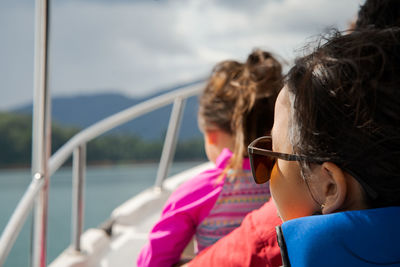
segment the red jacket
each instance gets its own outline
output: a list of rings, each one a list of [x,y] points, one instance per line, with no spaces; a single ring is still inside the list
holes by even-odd
[[[222,266],[230,267],[237,266],[281,266],[282,264],[279,246],[277,240],[275,227],[283,222],[278,218],[276,207],[271,199],[260,208],[248,214],[242,222],[241,226],[237,228],[228,235],[221,239],[212,246],[204,250],[193,259],[188,265],[189,267]]]

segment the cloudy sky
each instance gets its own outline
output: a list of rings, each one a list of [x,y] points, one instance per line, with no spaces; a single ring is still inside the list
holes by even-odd
[[[256,47],[271,51],[290,61],[301,47],[314,36],[328,28],[334,26],[344,30],[355,16],[362,0],[181,0],[51,0],[50,54],[50,86],[53,96],[65,95],[88,94],[99,92],[120,92],[129,96],[142,96],[173,85],[189,81],[207,75],[216,62],[229,58],[244,60],[249,52]],[[34,12],[34,0],[0,0],[0,110],[6,110],[31,101],[33,93]]]

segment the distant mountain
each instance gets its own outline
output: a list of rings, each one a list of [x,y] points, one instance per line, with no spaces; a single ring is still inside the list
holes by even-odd
[[[87,127],[100,120],[127,108],[154,97],[179,88],[179,86],[142,98],[130,98],[121,94],[111,93],[107,93],[91,95],[82,95],[70,97],[56,97],[52,99],[52,120],[62,125],[83,128]],[[118,132],[127,132],[136,134],[146,140],[153,140],[162,138],[166,132],[171,111],[173,105],[169,105],[134,120],[114,130]],[[197,124],[198,96],[187,99],[179,136],[180,140],[186,140],[201,136]],[[25,114],[32,114],[32,104],[20,107],[14,110],[14,112]]]

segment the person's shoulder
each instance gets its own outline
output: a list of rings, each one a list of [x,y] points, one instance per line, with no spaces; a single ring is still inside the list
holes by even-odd
[[[217,168],[211,168],[209,169],[204,171],[198,174],[186,181],[182,184],[175,190],[173,194],[176,195],[182,194],[187,194],[188,192],[192,192],[205,189],[207,190],[215,188],[216,186],[220,186],[223,182],[223,179],[219,179],[221,174],[222,174],[222,170]]]
[[[278,214],[275,204],[271,198],[269,201],[265,203],[262,207],[249,213],[245,219],[242,224],[248,224],[249,228],[253,229],[255,234],[261,237],[266,238],[273,236],[277,233],[275,231],[275,227],[282,224],[282,221]]]
[[[166,204],[166,209],[176,209],[179,207],[185,207],[197,205],[201,204],[202,202],[206,202],[210,199],[214,197],[221,191],[223,184],[223,179],[219,179],[222,172],[222,170],[215,168],[211,168],[200,173],[191,178],[178,187],[171,195],[168,200]]]
[[[281,266],[280,251],[276,236],[275,227],[281,224],[281,221],[277,214],[275,206],[272,199],[257,210],[253,211],[246,216],[241,225],[226,236],[222,238],[212,246],[202,251],[187,265],[191,267],[198,266],[241,266],[245,262],[251,263],[251,266]]]
[[[275,222],[278,222],[283,223],[278,215],[278,212],[276,206],[274,202],[271,197],[271,199],[262,205],[259,209],[255,210],[249,214],[251,216],[252,220],[255,224],[261,224],[263,225],[267,223],[270,223],[275,225]]]

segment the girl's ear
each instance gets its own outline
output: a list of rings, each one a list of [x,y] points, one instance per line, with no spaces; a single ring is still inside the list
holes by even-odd
[[[218,140],[218,131],[214,130],[206,130],[205,133],[206,138],[206,142],[211,145],[213,145],[217,144]]]
[[[322,214],[328,214],[342,209],[345,204],[346,197],[348,190],[348,185],[346,180],[345,173],[335,164],[331,162],[324,162],[321,167],[321,175],[323,179],[320,180],[322,192],[319,192],[322,194],[321,199],[325,200],[322,204]]]

